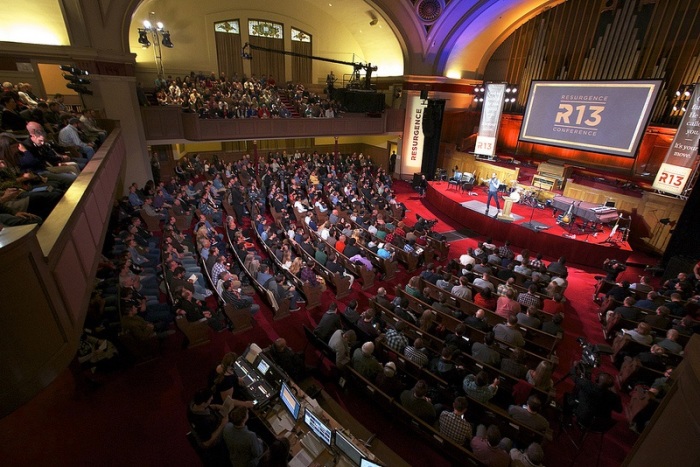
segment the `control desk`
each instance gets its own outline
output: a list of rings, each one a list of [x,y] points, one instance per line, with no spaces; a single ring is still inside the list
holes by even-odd
[[[289,440],[291,452],[294,457],[288,464],[293,467],[313,465],[351,467],[356,466],[369,467],[382,465],[364,443],[358,440],[290,379],[285,372],[268,357],[262,351],[256,344],[252,344],[234,364],[234,371],[242,383],[249,399],[254,401],[253,411],[268,431],[278,437],[285,437]]]
[[[326,412],[320,406],[315,400],[310,398],[294,383],[290,381],[282,383],[277,398],[263,410],[258,411],[258,416],[277,437],[287,437],[293,458],[288,465],[292,467],[299,467],[315,464],[329,467],[334,466],[349,467],[358,466],[367,467],[383,465],[361,440],[357,439]]]

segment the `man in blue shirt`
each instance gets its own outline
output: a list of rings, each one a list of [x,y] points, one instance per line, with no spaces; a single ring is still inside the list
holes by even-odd
[[[500,185],[500,181],[498,178],[496,173],[493,173],[491,178],[488,183],[488,193],[486,206],[486,210],[485,214],[488,216],[491,199],[494,199],[498,211],[500,211],[500,203],[498,194],[498,190]]]

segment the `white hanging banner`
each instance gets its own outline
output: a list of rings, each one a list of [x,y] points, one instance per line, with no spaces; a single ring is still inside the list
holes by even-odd
[[[675,195],[682,195],[686,185],[689,180],[698,152],[698,145],[700,137],[700,84],[696,84],[676,134],[652,186],[656,190]]]
[[[496,144],[505,95],[506,83],[487,83],[485,86],[484,99],[478,133],[474,152],[479,155],[490,156],[495,155]]]
[[[419,173],[421,170],[423,154],[423,148],[425,137],[422,130],[423,120],[427,106],[427,100],[420,99],[420,92],[416,91],[409,91],[407,102],[407,109],[403,140],[401,163],[401,174],[410,174]]]

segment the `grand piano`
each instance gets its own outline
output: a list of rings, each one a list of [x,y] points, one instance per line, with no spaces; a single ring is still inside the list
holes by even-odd
[[[605,224],[615,221],[618,217],[618,212],[615,207],[605,206],[576,199],[563,196],[557,196],[552,199],[552,204],[555,216],[557,211],[566,212],[572,207],[571,214],[575,217],[585,220],[586,224],[591,223],[594,227],[598,224]]]

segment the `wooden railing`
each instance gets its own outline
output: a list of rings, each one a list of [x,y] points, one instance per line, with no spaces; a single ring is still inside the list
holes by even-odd
[[[147,141],[165,141],[171,140],[212,141],[296,138],[323,136],[339,136],[378,135],[403,131],[404,109],[387,109],[378,117],[370,117],[363,114],[344,114],[338,118],[301,118],[267,119],[202,119],[193,113],[185,113],[177,106],[141,107],[142,118]]]
[[[77,349],[113,204],[123,173],[126,151],[120,128],[114,128],[105,142],[65,194],[46,221],[40,226],[5,227],[0,233],[0,293],[2,308],[0,323],[4,333],[0,345],[0,417],[9,413],[32,397],[51,382],[69,364]]]

